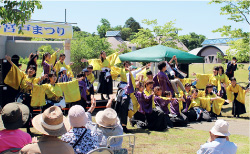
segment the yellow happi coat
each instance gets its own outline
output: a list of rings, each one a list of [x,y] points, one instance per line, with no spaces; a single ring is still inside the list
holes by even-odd
[[[91,73],[88,75],[87,76],[88,81],[92,84],[94,83],[95,78],[93,73]]]
[[[238,93],[236,100],[243,104],[245,104],[245,90],[243,90],[237,83],[234,88],[231,84],[227,87],[226,92],[227,90],[227,96],[228,100],[232,101],[231,102],[235,99],[234,96],[233,92],[234,93]]]
[[[62,66],[63,67],[67,69],[67,74],[68,76],[73,78],[74,76],[71,68],[70,65],[66,65],[65,62],[62,63],[59,61],[58,60],[54,67],[54,68],[56,71],[57,76],[60,70]]]
[[[131,118],[132,118],[133,115],[137,112],[140,107],[139,102],[138,104],[137,98],[136,98],[134,93],[130,93],[129,96],[130,94],[130,98],[133,104],[133,110],[129,110],[128,113],[128,117]],[[132,74],[130,72],[130,78],[132,82],[134,81],[134,78]],[[133,88],[135,89],[135,87],[133,83],[131,83],[133,84]]]
[[[206,108],[207,111],[211,111],[211,103],[212,105],[212,110],[213,108],[212,112],[218,115],[220,115],[221,110],[223,103],[224,105],[225,100],[221,98],[211,101],[210,102],[210,106],[209,103],[207,103]],[[209,94],[205,96],[205,98],[209,98],[209,99],[217,97],[215,94],[209,95],[211,94]]]
[[[220,91],[221,89],[221,85],[220,78],[217,74],[217,76],[215,76],[212,74],[201,74],[197,73],[196,76],[197,80],[198,79],[196,87],[198,88],[196,89],[205,89],[207,84],[213,84],[211,85],[217,86],[217,90]]]
[[[81,99],[79,87],[78,80],[72,80],[74,81],[67,82],[57,83],[54,85],[48,84],[38,85],[34,85],[33,88],[33,93],[31,101],[31,105],[34,106],[43,106],[46,104],[45,99],[45,93],[48,99],[50,99],[56,100],[60,97],[65,97],[65,102],[68,103],[79,101]]]
[[[4,80],[4,83],[17,90],[20,88],[20,91],[24,93],[30,93],[32,89],[32,87],[27,85],[26,82],[29,82],[33,84],[37,84],[40,80],[40,78],[33,77],[29,78],[27,74],[19,69],[15,64],[13,64],[10,70],[6,76]]]
[[[57,52],[55,52],[51,55],[51,59],[48,61],[46,61],[48,64],[53,65],[55,64],[57,58],[57,54],[56,56]]]
[[[117,52],[115,53],[114,53],[106,57],[106,58],[102,63],[101,59],[92,59],[88,60],[89,65],[92,65],[93,66],[93,70],[102,70],[102,68],[106,67],[111,69],[111,67],[119,63],[121,63],[120,59],[119,58],[119,53]]]

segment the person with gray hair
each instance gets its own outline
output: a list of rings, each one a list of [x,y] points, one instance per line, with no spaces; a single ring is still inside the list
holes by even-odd
[[[229,123],[221,119],[220,119],[216,121],[215,124],[210,131],[210,137],[207,142],[208,143],[203,144],[199,150],[198,149],[197,154],[236,154],[237,150],[237,145],[234,143],[229,141],[229,137],[228,137],[230,134],[228,130],[229,128]]]

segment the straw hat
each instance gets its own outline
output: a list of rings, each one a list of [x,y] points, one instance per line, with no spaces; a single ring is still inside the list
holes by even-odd
[[[87,116],[83,107],[79,105],[75,105],[73,106],[69,109],[68,116],[69,121],[71,126],[74,127],[81,127],[86,125],[88,118],[87,120]]]
[[[23,126],[27,121],[29,117],[29,108],[25,105],[21,103],[13,102],[14,103],[10,103],[6,104],[2,110],[0,118],[0,128],[4,128],[10,130],[18,129],[19,128]]]
[[[219,121],[218,119],[215,123],[215,127],[214,125],[210,131],[212,134],[219,136],[228,136],[231,134],[228,132],[229,126],[228,122],[225,121],[221,119]]]
[[[70,124],[67,118],[63,116],[63,114],[60,108],[56,106],[52,106],[44,111],[43,113],[38,115],[33,118],[32,123],[35,129],[36,129],[40,132],[46,135],[55,136],[60,136],[66,133],[70,128]]]
[[[99,111],[96,115],[95,120],[96,118],[96,123],[101,126],[107,128],[113,128],[117,127],[120,123],[119,119],[118,119],[116,111],[111,108],[108,108],[102,111]]]

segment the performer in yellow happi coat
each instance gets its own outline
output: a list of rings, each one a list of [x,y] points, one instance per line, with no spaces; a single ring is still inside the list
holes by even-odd
[[[220,80],[221,86],[221,90],[219,94],[220,94],[220,95],[223,99],[227,99],[226,91],[226,87],[231,83],[228,77],[224,72],[224,68],[221,66],[219,66],[219,68],[218,75]]]
[[[234,116],[235,117],[239,117],[240,114],[242,114],[246,113],[245,104],[245,93],[249,91],[249,89],[245,90],[241,89],[243,88],[237,84],[236,83],[236,78],[232,77],[231,79],[231,83],[227,88],[227,97],[230,102],[233,102],[232,113]]]
[[[205,98],[209,98],[211,100],[210,103],[209,103],[204,107],[208,110],[206,111],[211,111],[211,113],[213,113],[216,118],[216,115],[220,115],[221,110],[223,103],[224,105],[225,100],[213,93],[213,88],[214,86],[210,84],[209,83],[206,87],[205,94]],[[214,101],[213,98],[216,98]]]
[[[31,105],[34,106],[43,106],[43,110],[47,109],[49,107],[54,105],[59,106],[62,108],[66,107],[65,106],[65,102],[68,103],[79,101],[81,98],[80,94],[78,81],[82,80],[82,77],[72,81],[66,82],[56,83],[57,79],[57,77],[55,73],[54,72],[49,74],[49,78],[50,82],[49,84],[35,85],[31,83],[28,84],[33,87],[32,91],[34,92],[32,94],[33,96],[31,100]],[[46,99],[45,97],[46,94]]]
[[[17,95],[16,100],[18,102],[20,102],[28,106],[32,115],[33,111],[33,110],[31,102],[31,97],[32,99],[34,92],[33,94],[32,88],[28,83],[38,84],[39,83],[44,79],[44,77],[38,78],[34,77],[34,75],[36,72],[36,66],[31,64],[27,70],[27,74],[19,69],[11,60],[11,57],[7,56],[5,56],[8,61],[12,66],[10,70],[6,76],[4,80],[4,83],[17,90],[19,90],[19,94]],[[30,133],[30,127],[29,123],[31,123],[31,117],[29,117],[29,122],[26,123],[27,132]]]
[[[65,54],[60,54],[59,61],[57,61],[54,67],[54,69],[58,77],[59,77],[58,74],[61,68],[63,67],[67,69],[67,75],[69,78],[73,78],[74,76],[72,71],[70,67],[70,65],[73,63],[71,63],[68,65],[66,65],[64,61],[65,59]]]
[[[219,68],[216,65],[213,70],[213,74],[205,74],[193,73],[193,76],[196,76],[197,80],[198,79],[196,87],[198,88],[196,89],[205,89],[206,85],[209,84],[213,85],[213,90],[216,95],[221,89],[221,85],[220,78],[218,75]]]
[[[100,55],[100,59],[92,59],[88,60],[84,59],[80,60],[83,62],[88,62],[90,66],[91,65],[93,66],[93,70],[101,70],[101,73],[99,77],[99,83],[97,91],[99,93],[101,93],[101,98],[104,100],[103,94],[107,94],[107,98],[109,99],[109,94],[113,94],[113,89],[111,71],[111,67],[118,63],[122,63],[121,62],[118,56],[120,53],[124,51],[123,49],[120,51],[115,53],[108,56],[106,56],[106,52],[105,51],[101,51]]]

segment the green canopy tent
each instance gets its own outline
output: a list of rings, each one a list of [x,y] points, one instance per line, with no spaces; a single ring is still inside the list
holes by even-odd
[[[191,63],[203,63],[204,61],[202,57],[196,56],[186,52],[176,49],[168,47],[162,45],[159,45],[155,46],[142,49],[137,50],[132,52],[120,55],[119,57],[121,61],[140,62],[152,62],[169,61],[175,54],[178,60],[178,63],[188,64]]]

